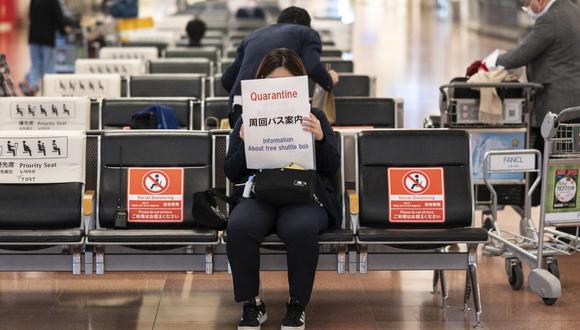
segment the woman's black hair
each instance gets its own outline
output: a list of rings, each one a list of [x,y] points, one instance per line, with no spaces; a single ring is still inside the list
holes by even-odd
[[[265,55],[262,60],[257,71],[256,78],[260,79],[266,77],[279,67],[284,67],[294,76],[300,76],[308,74],[300,57],[292,50],[285,48],[278,48],[272,50]]]

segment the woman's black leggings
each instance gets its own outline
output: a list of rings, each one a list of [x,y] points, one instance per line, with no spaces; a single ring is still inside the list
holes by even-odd
[[[288,278],[290,295],[304,304],[309,303],[315,276],[319,254],[318,238],[320,233],[328,227],[328,216],[324,208],[317,205],[299,204],[277,207],[251,199],[247,199],[240,202],[231,213],[227,229],[227,253],[232,271],[235,300],[239,302],[250,300],[259,295],[260,244],[269,233],[276,232],[285,243],[287,252]]]

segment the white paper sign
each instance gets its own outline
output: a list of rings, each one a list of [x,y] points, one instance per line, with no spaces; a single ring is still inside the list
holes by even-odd
[[[43,79],[43,96],[85,96],[95,98],[116,98],[121,97],[121,76],[118,74],[46,74]]]
[[[85,134],[81,131],[2,131],[0,138],[0,184],[16,184],[26,183],[30,184],[51,183],[85,182]]]
[[[6,97],[0,99],[0,130],[88,130],[90,125],[90,100],[86,97]]]
[[[241,82],[243,105],[243,115],[247,168],[254,169],[282,168],[291,163],[295,163],[307,169],[315,169],[313,137],[312,133],[304,131],[302,125],[302,118],[310,115],[310,109],[308,89],[308,81],[306,75],[297,77],[247,80]]]
[[[490,157],[490,171],[531,171],[536,169],[536,155],[533,153],[527,154],[519,153],[514,154],[492,154]]]
[[[135,59],[152,60],[158,58],[158,51],[156,47],[104,47],[100,49],[99,58],[104,59]]]
[[[146,73],[146,61],[139,59],[77,59],[75,63],[75,73],[93,74],[114,73],[124,75],[140,75]]]

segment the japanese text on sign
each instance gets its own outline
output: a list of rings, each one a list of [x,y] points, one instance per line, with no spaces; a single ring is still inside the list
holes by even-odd
[[[306,75],[297,77],[248,80],[242,81],[243,113],[246,161],[249,169],[282,168],[293,162],[307,169],[314,169],[314,147],[312,134],[303,130],[303,118],[310,115],[310,107],[308,93],[308,83]]]

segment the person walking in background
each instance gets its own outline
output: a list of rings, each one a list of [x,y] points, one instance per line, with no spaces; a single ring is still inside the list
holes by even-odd
[[[18,85],[25,96],[33,96],[37,94],[39,90],[39,85],[42,78],[46,73],[54,73],[55,69],[55,42],[56,32],[67,33],[66,21],[59,0],[31,0],[30,4],[29,15],[30,28],[29,29],[29,46],[31,65],[30,69],[24,80]]]
[[[14,86],[9,67],[6,58],[5,54],[0,54],[0,97],[16,96],[16,93],[14,89]]]

